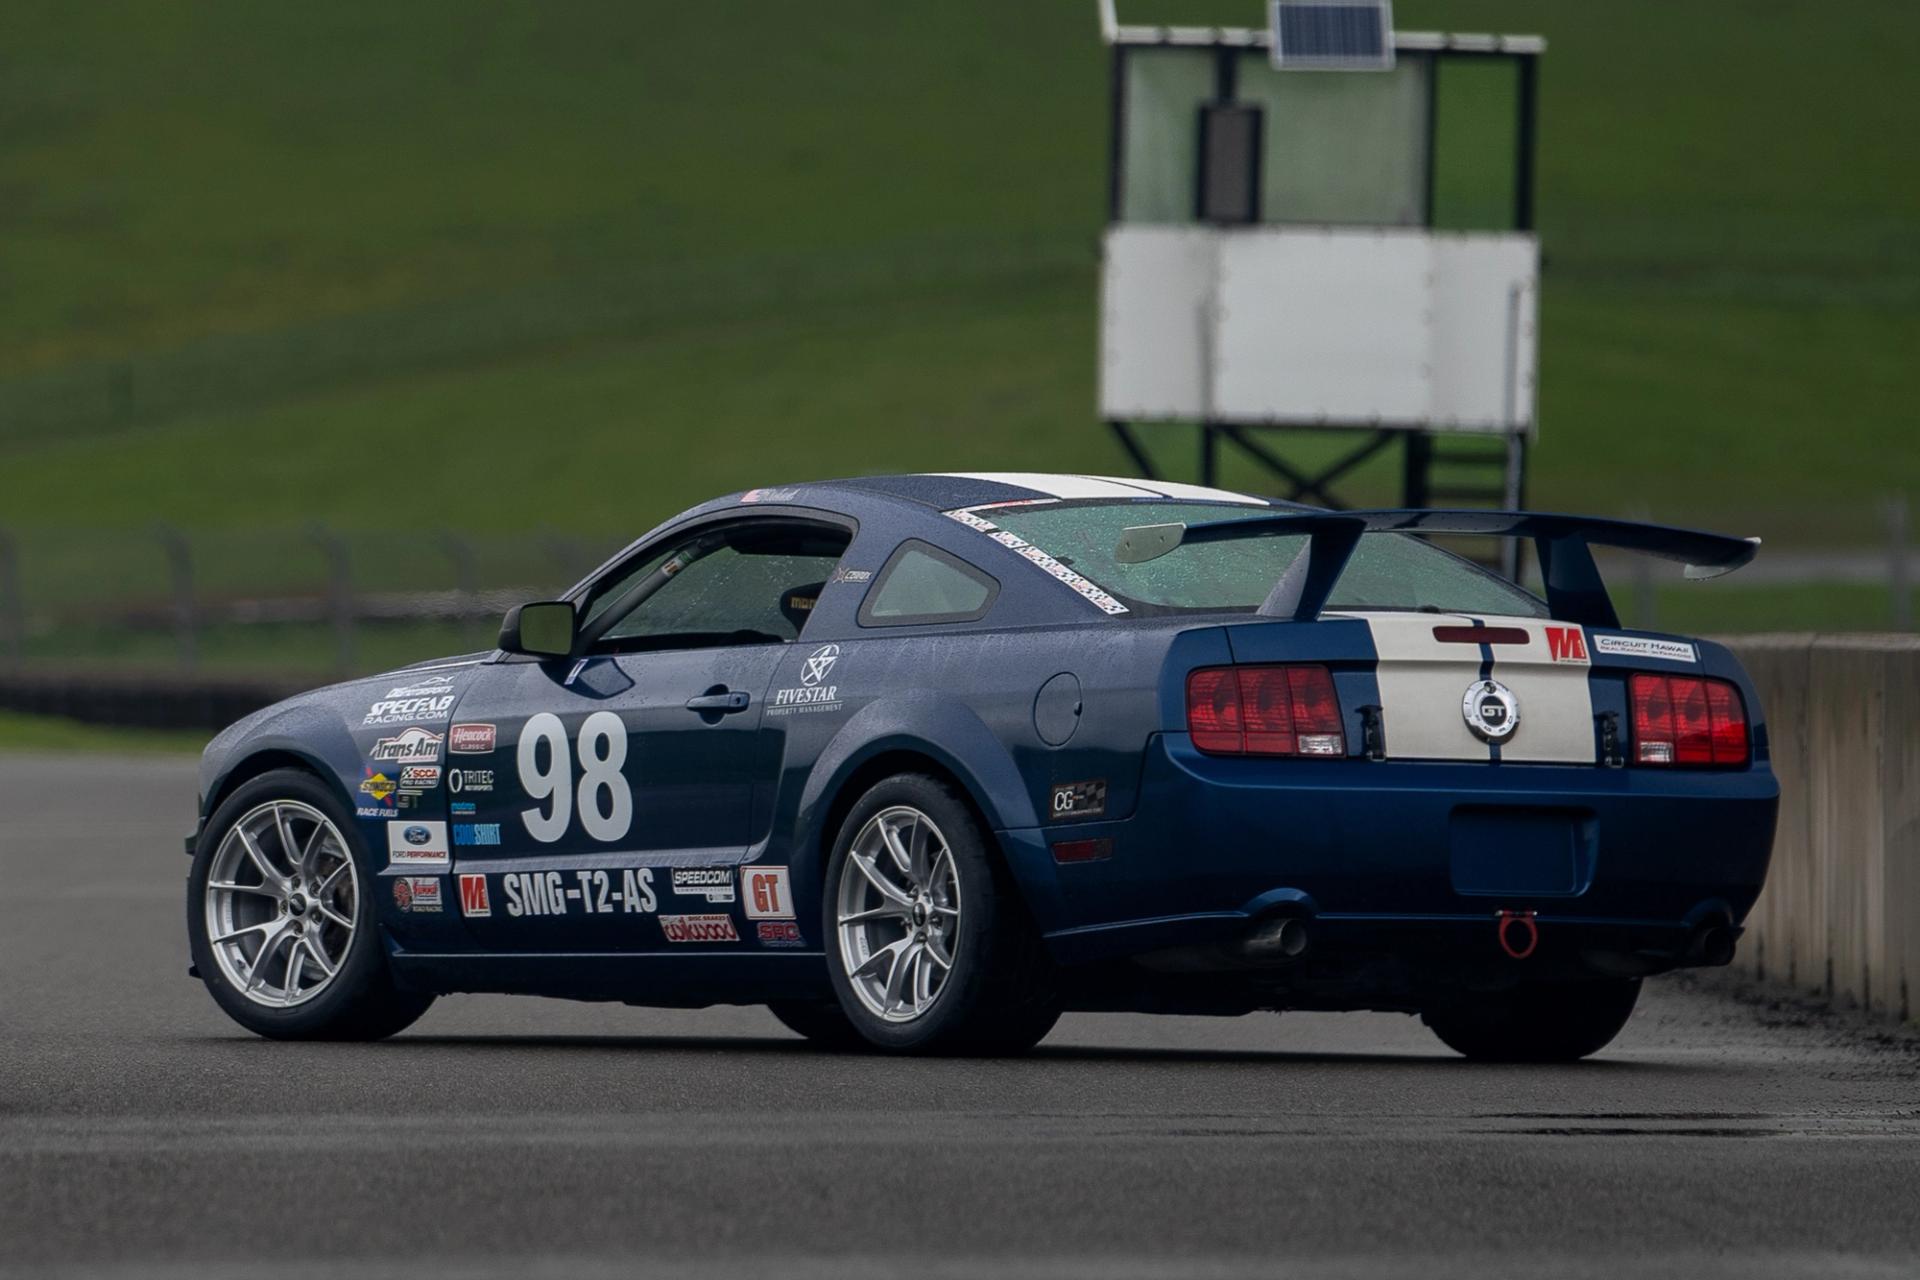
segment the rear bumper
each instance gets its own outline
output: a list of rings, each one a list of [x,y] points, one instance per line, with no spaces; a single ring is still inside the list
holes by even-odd
[[[1128,819],[1001,833],[1058,960],[1071,963],[1228,942],[1245,936],[1250,923],[1277,911],[1309,917],[1320,946],[1432,954],[1436,961],[1502,959],[1494,925],[1500,912],[1533,913],[1541,962],[1583,953],[1668,957],[1653,968],[1693,962],[1686,949],[1704,921],[1739,925],[1762,888],[1773,840],[1779,786],[1763,760],[1741,771],[1711,772],[1559,765],[1243,759],[1203,756],[1180,734],[1157,735],[1145,753],[1139,803]],[[1055,841],[1111,839],[1112,857],[1098,862],[1055,864],[1049,848]]]

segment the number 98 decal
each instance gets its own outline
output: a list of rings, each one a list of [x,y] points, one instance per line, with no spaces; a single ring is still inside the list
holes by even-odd
[[[577,803],[582,831],[590,838],[604,843],[623,839],[632,822],[632,790],[622,772],[628,748],[626,727],[617,714],[602,710],[587,717],[579,728],[577,749],[582,770],[576,787],[573,776],[573,759],[562,722],[556,714],[542,712],[528,718],[517,743],[517,763],[520,786],[536,806],[522,810],[521,817],[531,837],[543,843],[557,842],[565,835]],[[543,743],[546,766],[540,767]]]

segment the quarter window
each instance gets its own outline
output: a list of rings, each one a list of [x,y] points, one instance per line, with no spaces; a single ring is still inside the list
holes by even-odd
[[[976,620],[985,615],[998,591],[998,582],[984,572],[936,547],[911,539],[894,552],[861,606],[859,623],[869,626],[903,625]]]

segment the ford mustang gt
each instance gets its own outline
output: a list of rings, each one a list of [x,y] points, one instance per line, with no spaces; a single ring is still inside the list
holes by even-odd
[[[1521,512],[1313,510],[1195,485],[999,472],[878,477],[750,490],[692,508],[636,541],[558,600],[524,603],[504,618],[497,648],[306,693],[235,723],[206,748],[188,889],[192,969],[231,1018],[267,1037],[372,1039],[402,1030],[442,992],[512,992],[658,1006],[765,1004],[792,1029],[825,1044],[923,1052],[1013,1053],[1040,1041],[1064,1009],[1236,1015],[1258,1010],[1395,1010],[1417,1015],[1455,1051],[1490,1060],[1568,1061],[1599,1050],[1622,1028],[1647,975],[1728,961],[1769,861],[1778,794],[1754,688],[1722,646],[1622,628],[1596,569],[1594,546],[1667,557],[1706,577],[1751,560],[1753,541],[1615,520]],[[1484,570],[1433,541],[1461,533],[1527,540],[1538,560],[1539,595]]]

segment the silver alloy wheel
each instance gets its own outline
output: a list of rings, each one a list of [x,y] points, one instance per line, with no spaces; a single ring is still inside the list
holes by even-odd
[[[929,816],[910,806],[891,806],[874,815],[853,839],[843,866],[837,893],[836,918],[841,963],[854,993],[871,1013],[889,1022],[906,1023],[923,1016],[939,998],[955,962],[962,903],[957,868],[947,841]]]
[[[228,830],[210,864],[205,894],[207,937],[215,959],[230,985],[253,1003],[279,1008],[300,1005],[326,990],[344,962],[353,938],[359,900],[357,873],[342,834],[324,814],[305,803],[283,800],[261,804],[244,815]]]

